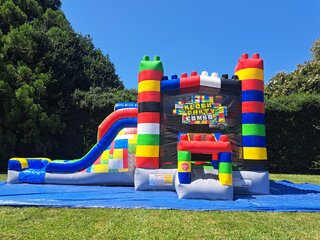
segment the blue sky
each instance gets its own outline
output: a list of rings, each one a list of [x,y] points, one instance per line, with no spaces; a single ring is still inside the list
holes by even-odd
[[[240,1],[234,0],[164,0],[158,1],[132,0],[62,0],[62,9],[75,30],[83,34],[89,34],[93,39],[95,46],[110,56],[111,61],[115,64],[116,70],[127,88],[136,88],[138,64],[144,55],[154,56],[159,55],[163,62],[166,75],[181,74],[182,72],[203,71],[232,74],[238,58],[245,52],[251,54],[258,51],[265,62],[265,82],[278,72],[283,70],[289,72],[298,64],[311,59],[310,47],[313,41],[320,37],[320,0],[244,0]]]

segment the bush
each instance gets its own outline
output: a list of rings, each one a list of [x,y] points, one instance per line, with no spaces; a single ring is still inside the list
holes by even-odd
[[[288,96],[274,97],[271,99],[266,99],[266,117],[267,137],[268,157],[270,164],[270,172],[293,173],[320,173],[320,96],[316,94],[311,94],[301,93]]]

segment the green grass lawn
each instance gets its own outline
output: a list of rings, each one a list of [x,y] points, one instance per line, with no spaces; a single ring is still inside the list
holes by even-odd
[[[316,184],[320,184],[320,175],[311,175],[293,174],[270,174],[270,179],[273,180],[288,180],[292,182],[299,183],[307,182],[309,183]]]
[[[35,208],[27,207],[23,208],[9,207],[0,207],[0,239],[320,239],[320,213],[280,213],[248,212],[233,212],[211,211],[201,212],[170,210],[120,209],[69,209]],[[273,180],[284,179],[295,182],[310,182],[320,184],[320,177],[313,175],[290,175],[270,174]],[[6,175],[0,175],[0,180],[5,180]]]

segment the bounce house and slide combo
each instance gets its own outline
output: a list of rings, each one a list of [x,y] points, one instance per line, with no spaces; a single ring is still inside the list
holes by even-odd
[[[195,71],[188,75],[184,72],[180,77],[173,75],[170,79],[164,75],[163,66],[158,55],[152,61],[146,55],[140,63],[138,78],[138,103],[119,103],[115,105],[115,111],[105,118],[98,128],[97,142],[89,152],[80,159],[70,160],[53,160],[46,158],[10,158],[8,166],[8,183],[64,184],[69,185],[103,185],[134,186],[137,191],[176,191],[179,199],[217,199],[232,200],[235,194],[269,194],[269,176],[267,168],[267,159],[264,106],[264,79],[263,60],[255,53],[250,59],[247,54],[243,54],[235,68],[235,72],[230,79],[226,73],[219,77],[217,73],[209,74],[203,70],[200,75]]]

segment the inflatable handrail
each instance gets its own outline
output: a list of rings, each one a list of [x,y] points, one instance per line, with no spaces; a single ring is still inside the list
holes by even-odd
[[[114,123],[117,119],[124,118],[137,118],[138,110],[137,108],[125,108],[117,110],[104,119],[102,123],[99,125],[98,130],[98,142],[103,137],[108,130]]]

